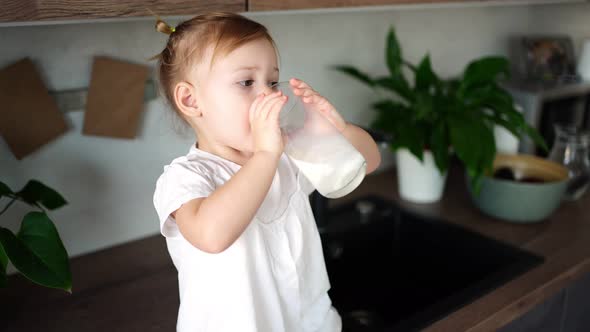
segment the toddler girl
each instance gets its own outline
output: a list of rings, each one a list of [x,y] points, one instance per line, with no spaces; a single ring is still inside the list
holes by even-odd
[[[279,126],[278,115],[287,98],[271,88],[280,78],[275,44],[264,26],[240,15],[229,13],[209,13],[194,17],[173,28],[159,19],[156,25],[158,31],[170,34],[166,47],[156,58],[160,88],[171,107],[194,131],[196,139],[187,154],[170,161],[157,181],[153,201],[160,220],[160,229],[178,273],[180,300],[176,331],[270,332],[341,331],[341,319],[332,305],[327,292],[330,286],[324,262],[319,234],[311,211],[308,196],[315,189],[283,152],[284,144]],[[374,170],[381,160],[376,145],[365,131],[345,121],[328,101],[300,79],[291,79],[289,83],[295,94],[327,118],[363,155],[367,162],[367,172]]]

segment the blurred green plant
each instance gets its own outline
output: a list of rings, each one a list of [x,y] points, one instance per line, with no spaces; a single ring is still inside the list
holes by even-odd
[[[493,129],[495,125],[502,126],[520,139],[524,134],[530,136],[537,145],[547,150],[545,142],[536,130],[528,125],[521,113],[515,109],[512,96],[499,85],[500,80],[509,77],[509,63],[506,58],[497,56],[484,57],[473,61],[468,64],[459,78],[442,79],[433,70],[429,54],[425,55],[417,66],[405,61],[393,25],[389,30],[386,40],[385,58],[389,74],[385,76],[372,77],[353,66],[345,65],[334,66],[335,69],[358,80],[379,92],[387,92],[371,106],[377,113],[370,127],[392,134],[391,150],[406,148],[422,162],[425,148],[431,151],[437,167],[442,173],[448,169],[451,155],[455,153],[467,170],[472,185],[479,191],[481,176],[491,170],[496,151]],[[405,75],[404,70],[414,74],[413,87]]]
[[[0,217],[15,201],[20,201],[38,209],[27,213],[23,218],[19,231],[16,235],[9,229],[0,226],[0,287],[7,287],[7,282],[6,268],[9,260],[20,273],[30,280],[40,285],[51,288],[61,289],[71,293],[72,281],[68,255],[59,236],[57,229],[44,209],[54,210],[68,204],[59,193],[36,180],[30,180],[21,190],[16,192],[12,190],[5,184],[0,181],[0,200],[6,199],[10,200],[0,212]]]

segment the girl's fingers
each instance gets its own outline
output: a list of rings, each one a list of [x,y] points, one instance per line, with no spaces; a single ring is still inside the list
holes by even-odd
[[[270,111],[268,115],[268,120],[272,122],[274,124],[278,124],[279,122],[279,118],[280,112],[282,108],[286,102],[287,98],[288,97],[284,96],[280,100]]]
[[[307,88],[295,88],[293,91],[295,95],[300,96],[308,96],[312,94],[318,94],[315,90]]]
[[[303,88],[311,88],[308,84],[301,80],[294,78],[293,77],[290,81],[291,84],[296,87]]]
[[[259,100],[252,112],[253,119],[260,117],[260,114],[265,107],[266,104],[271,100],[277,96],[273,93],[269,94],[265,94],[262,99]]]
[[[282,95],[282,93],[281,91],[277,91],[267,95],[263,100],[259,103],[258,108],[260,110],[264,109],[269,102],[274,99]]]
[[[250,108],[249,119],[251,123],[256,114],[258,107],[258,105],[261,101],[266,95],[264,93],[260,93],[255,99]]]
[[[305,89],[302,96],[305,97],[311,96],[314,95],[320,95],[317,92],[311,89]]]
[[[296,89],[293,89],[293,93],[297,96],[301,96],[304,92],[304,90],[298,88],[294,88]]]
[[[260,109],[258,118],[262,121],[263,121],[267,118],[269,110],[272,106],[277,100],[279,98],[273,98],[265,103]]]
[[[313,103],[322,104],[325,102],[325,98],[324,98],[318,94],[311,94],[313,95],[304,96],[302,99],[304,103]]]
[[[268,120],[269,114],[273,112],[276,108],[282,108],[282,104],[285,102],[286,98],[285,96],[281,96],[275,98],[267,103],[263,109],[261,109],[260,118],[260,119],[264,120]]]
[[[316,104],[321,107],[322,106],[326,106],[326,109],[332,109],[328,100],[310,87],[309,85],[301,80],[294,78],[290,79],[290,83],[294,88],[293,90],[294,94],[300,97],[304,103],[311,104]]]

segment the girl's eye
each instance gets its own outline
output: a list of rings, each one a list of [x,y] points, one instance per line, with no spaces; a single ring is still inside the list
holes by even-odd
[[[244,81],[240,81],[237,83],[244,87],[248,87],[253,85],[254,84],[254,80],[242,80]],[[269,87],[274,88],[278,83],[279,82],[271,81],[273,82],[269,82],[268,85]]]
[[[245,87],[251,86],[254,82],[254,80],[245,80],[243,81],[237,82],[241,85]]]

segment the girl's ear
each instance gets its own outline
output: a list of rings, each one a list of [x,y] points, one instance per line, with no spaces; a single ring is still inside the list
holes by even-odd
[[[196,90],[195,86],[188,82],[183,81],[176,84],[174,91],[174,96],[175,102],[180,111],[186,116],[191,117],[200,117],[202,113],[198,105],[196,94]]]

